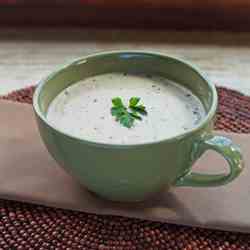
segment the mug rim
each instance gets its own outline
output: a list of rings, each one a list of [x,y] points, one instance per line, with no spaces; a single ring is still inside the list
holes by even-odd
[[[111,51],[106,51],[94,53],[89,55],[77,58],[71,61],[60,66],[45,77],[39,81],[34,93],[33,98],[33,108],[37,116],[49,127],[57,132],[73,139],[79,140],[84,143],[107,148],[132,148],[149,145],[153,145],[170,142],[175,140],[179,140],[183,138],[191,135],[201,130],[206,127],[207,123],[212,120],[215,114],[217,108],[218,102],[218,97],[217,92],[215,87],[200,69],[192,63],[178,57],[167,54],[157,52],[140,50],[113,50]],[[41,111],[38,103],[38,99],[43,88],[43,86],[57,74],[67,68],[75,64],[81,64],[85,62],[88,58],[92,58],[97,56],[118,54],[122,54],[124,53],[128,53],[154,56],[171,59],[183,64],[186,68],[187,67],[197,74],[200,78],[204,80],[210,89],[212,93],[212,104],[208,111],[200,123],[189,130],[172,137],[168,138],[164,138],[156,141],[142,143],[130,144],[122,144],[106,143],[93,141],[78,137],[66,132],[52,124],[48,121],[45,114]]]

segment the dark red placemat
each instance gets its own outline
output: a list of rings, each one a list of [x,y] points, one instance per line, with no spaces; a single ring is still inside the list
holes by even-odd
[[[201,249],[206,250],[213,250],[250,249],[250,235],[246,234],[225,232],[173,225],[165,223],[161,223],[115,216],[103,216],[46,207],[11,201],[0,200],[0,249],[6,249],[10,250],[19,249],[41,249],[45,250],[50,249],[104,249],[108,250],[117,249],[123,250],[144,249],[197,250]],[[235,132],[250,133],[250,97],[245,96],[235,91],[222,88],[218,88],[219,96],[219,106],[216,124],[216,129]],[[34,88],[32,87],[14,92],[2,98],[20,102],[31,103]]]

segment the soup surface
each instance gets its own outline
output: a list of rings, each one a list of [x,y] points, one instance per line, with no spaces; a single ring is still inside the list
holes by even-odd
[[[109,73],[85,79],[69,87],[60,93],[50,104],[47,113],[47,118],[49,122],[59,129],[69,134],[86,140],[103,143],[114,144],[130,144],[147,143],[169,138],[176,136],[191,129],[199,123],[205,115],[205,110],[200,100],[187,89],[165,78],[152,75],[135,75],[123,73]],[[114,119],[116,118],[111,115],[112,99],[119,96],[127,107],[130,97],[140,97],[140,104],[145,105],[148,115],[142,116],[142,120],[136,120],[131,128],[125,127]]]

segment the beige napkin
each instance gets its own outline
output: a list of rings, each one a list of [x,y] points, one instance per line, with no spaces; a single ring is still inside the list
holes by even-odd
[[[233,182],[223,187],[211,188],[177,188],[160,193],[156,199],[141,203],[122,204],[105,201],[91,194],[84,188],[80,186],[56,164],[47,152],[40,139],[36,126],[31,105],[23,104],[18,104],[7,101],[0,101],[0,115],[1,119],[0,130],[0,198],[23,201],[56,207],[77,210],[99,214],[109,214],[168,222],[180,224],[236,231],[250,232],[250,173],[249,169],[250,153],[250,135],[226,134],[241,146],[244,156],[246,164],[246,168],[241,176]],[[219,156],[214,153],[208,153],[197,162],[195,168],[199,168],[199,171],[207,171],[214,173],[227,168],[225,161]]]

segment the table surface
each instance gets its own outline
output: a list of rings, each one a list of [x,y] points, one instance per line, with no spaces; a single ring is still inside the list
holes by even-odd
[[[60,65],[73,59],[79,57],[99,51],[123,49],[135,49],[157,51],[180,57],[194,63],[203,70],[214,83],[219,85],[228,87],[239,90],[246,94],[250,94],[250,33],[197,32],[155,31],[129,30],[99,29],[72,29],[50,28],[45,29],[11,28],[0,28],[0,73],[1,79],[0,90],[0,94],[5,94],[13,90],[37,83],[43,77]]]

